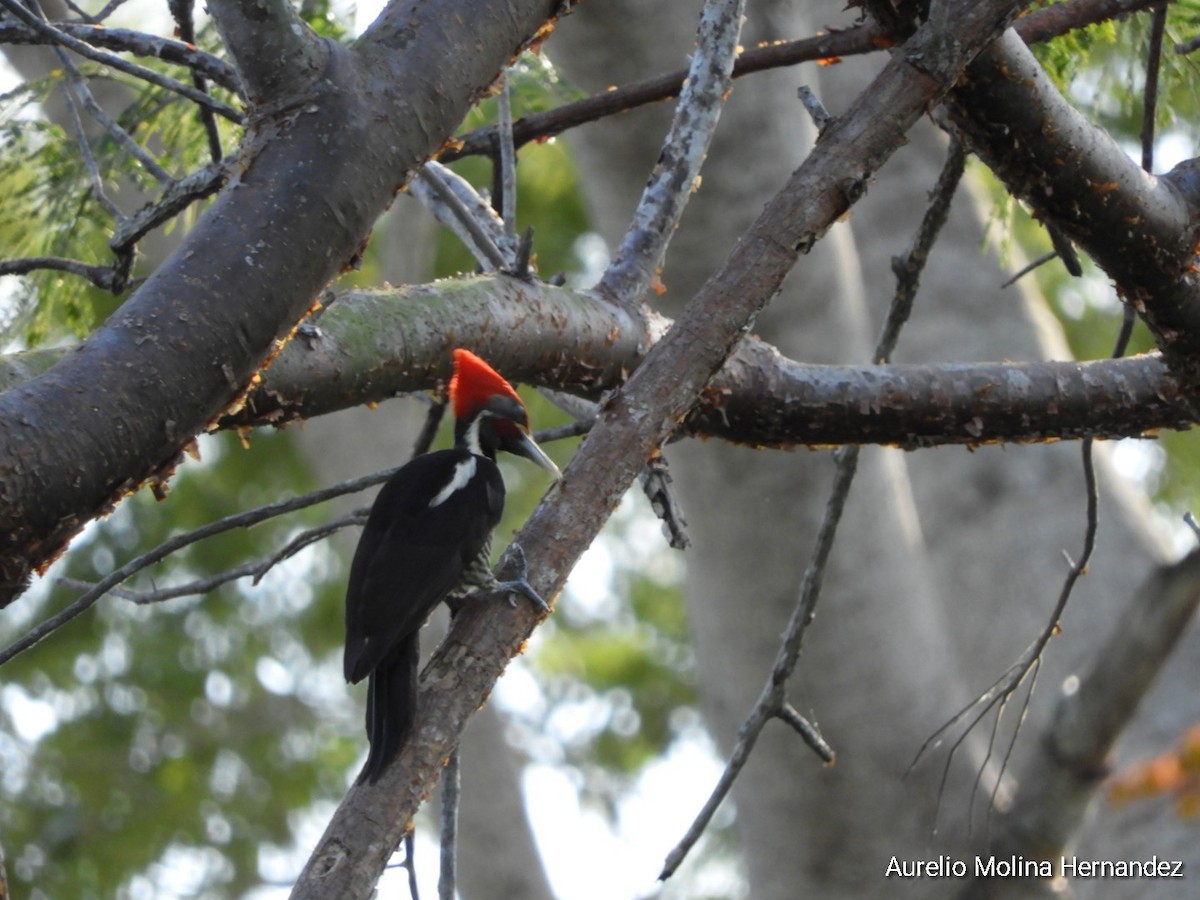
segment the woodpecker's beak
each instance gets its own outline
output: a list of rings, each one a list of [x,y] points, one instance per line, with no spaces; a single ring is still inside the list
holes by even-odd
[[[558,467],[546,454],[527,432],[519,428],[519,436],[508,449],[513,454],[525,457],[550,473],[556,481],[561,479],[561,473]]]

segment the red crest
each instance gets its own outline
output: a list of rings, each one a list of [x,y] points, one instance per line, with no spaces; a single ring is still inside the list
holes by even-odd
[[[449,389],[455,419],[466,419],[478,412],[491,398],[500,395],[508,396],[520,401],[519,396],[510,384],[483,360],[471,352],[462,348],[454,350],[454,370]]]

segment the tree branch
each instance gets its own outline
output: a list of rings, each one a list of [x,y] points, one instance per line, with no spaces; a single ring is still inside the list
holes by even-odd
[[[297,61],[270,60],[273,71],[285,73],[289,83],[277,84],[264,75],[247,81],[252,98],[276,101],[279,108],[260,108],[240,151],[238,172],[172,256],[80,348],[36,380],[0,396],[0,607],[23,590],[32,570],[51,560],[84,522],[101,513],[151,475],[169,471],[181,447],[217,417],[246,389],[329,280],[357,253],[374,222],[412,170],[431,155],[515,51],[538,30],[552,10],[550,0],[510,0],[501,16],[467,0],[445,0],[436,4],[392,5],[402,15],[349,50],[331,43],[304,42]],[[227,0],[212,7],[237,59],[268,55],[248,16],[252,6]],[[393,50],[400,37],[413,42],[403,54]],[[450,56],[464,61],[449,70],[441,63]],[[318,52],[324,68],[312,72]]]
[[[25,25],[44,36],[49,43],[68,49],[82,56],[177,94],[232,121],[240,123],[243,119],[240,113],[228,105],[193,87],[126,60],[119,56],[97,49],[87,42],[76,38],[36,15],[16,0],[0,0],[0,5]]]
[[[646,105],[677,97],[687,78],[687,69],[680,69],[590,96],[552,109],[530,114],[514,122],[513,135],[517,146],[555,136],[580,125]],[[732,74],[733,78],[807,62],[879,52],[891,40],[873,19],[857,26],[812,37],[744,50],[736,59]],[[1160,0],[1066,0],[1047,7],[1032,10],[1013,24],[1014,29],[1028,44],[1045,41],[1076,29],[1147,8]],[[496,138],[496,125],[489,125],[474,130],[458,138],[439,153],[440,162],[447,163],[467,156],[491,154]]]
[[[1162,178],[1153,178],[1132,161],[1109,135],[1086,119],[1062,97],[1017,34],[1008,33],[977,58],[945,105],[954,126],[1014,195],[1030,204],[1037,215],[1048,217],[1116,281],[1119,292],[1147,323],[1171,364],[1188,361],[1191,369],[1200,364],[1200,286],[1194,269],[1195,251],[1200,234],[1200,193],[1190,175],[1191,163]]]
[[[623,241],[596,288],[600,293],[613,296],[623,303],[639,303],[664,259],[666,250],[695,186],[731,83],[731,72],[738,47],[745,0],[709,1],[704,4],[692,64],[677,102],[671,126]]]
[[[1195,421],[1182,384],[1157,355],[1098,361],[972,362],[890,365],[822,365],[792,361],[758,338],[743,340],[682,422],[678,434],[714,437],[764,447],[833,446],[845,443],[882,444],[905,448],[1137,436],[1163,429],[1188,429]],[[448,378],[450,353],[458,345],[476,347],[514,380],[593,399],[619,387],[671,321],[654,315],[639,323],[626,312],[589,293],[495,275],[343,294],[286,346],[241,407],[218,421],[222,429],[276,425],[443,386]],[[71,348],[0,355],[0,389],[11,389],[39,375]]]
[[[241,96],[240,78],[236,70],[226,62],[194,46],[184,42],[121,28],[108,28],[100,25],[71,22],[56,22],[55,27],[63,34],[96,47],[159,59],[186,67],[213,80],[216,84]],[[0,44],[55,44],[55,38],[18,21],[0,21]]]

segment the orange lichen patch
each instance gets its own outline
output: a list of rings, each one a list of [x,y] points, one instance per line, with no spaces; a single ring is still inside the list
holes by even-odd
[[[1200,815],[1200,725],[1194,725],[1184,734],[1176,748],[1147,760],[1132,764],[1111,779],[1108,794],[1111,803],[1123,804],[1139,800],[1167,797],[1173,798],[1177,814],[1185,819]]]
[[[547,41],[554,31],[556,21],[552,19],[544,24],[533,36],[530,41],[526,44],[525,49],[529,52],[536,54],[540,52],[542,45]]]
[[[817,60],[817,64],[820,66],[830,66],[839,64],[844,60],[838,56],[829,56]]]
[[[1108,182],[1102,183],[1091,181],[1090,178],[1088,182],[1093,191],[1102,196],[1118,190],[1119,186],[1118,182]]]
[[[896,42],[890,37],[886,35],[873,35],[870,42],[876,47],[880,49],[888,49],[895,45]]]

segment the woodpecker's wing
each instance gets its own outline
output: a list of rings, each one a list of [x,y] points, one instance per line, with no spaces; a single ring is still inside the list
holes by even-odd
[[[386,483],[376,499],[353,560],[346,597],[346,646],[344,662],[346,679],[356,683],[369,674],[400,641],[419,630],[435,607],[458,585],[467,566],[483,551],[503,509],[504,485],[495,462],[457,448],[421,455],[403,467]]]

